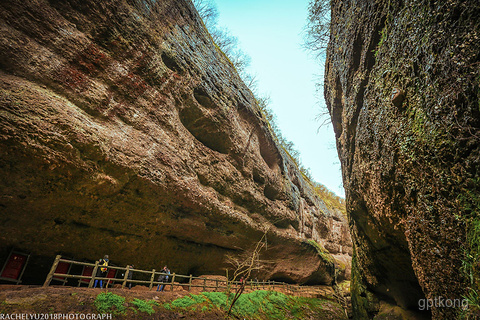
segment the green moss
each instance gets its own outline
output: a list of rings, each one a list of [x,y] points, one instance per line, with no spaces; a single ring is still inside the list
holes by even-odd
[[[384,28],[380,31],[381,36],[380,40],[374,53],[375,58],[377,58],[377,56],[379,53],[382,46],[386,39],[387,35],[387,27],[385,24]]]
[[[476,84],[477,92],[478,108],[478,109],[480,113],[480,74],[477,79],[477,86]]]
[[[372,293],[368,291],[362,279],[360,270],[358,264],[357,260],[358,258],[354,247],[352,259],[352,271],[350,289],[352,305],[353,311],[355,315],[355,319],[362,320],[367,320],[372,318],[374,314],[376,314],[378,310],[378,301]]]
[[[345,296],[350,294],[351,282],[351,281],[346,280],[344,281],[343,281],[337,285],[337,288],[340,293]]]
[[[461,205],[463,216],[462,218],[466,221],[467,228],[466,243],[462,264],[463,272],[468,280],[468,289],[464,297],[469,301],[469,309],[464,314],[468,319],[468,314],[478,312],[480,311],[480,300],[479,296],[480,288],[480,271],[477,267],[480,263],[480,191],[480,178],[476,178],[468,181],[469,188],[465,189],[463,193],[457,196],[457,200]]]
[[[329,251],[315,241],[313,240],[305,240],[305,242],[314,248],[322,259],[323,261],[329,265],[334,265],[335,260],[334,259],[330,254]]]
[[[338,268],[342,271],[345,271],[347,266],[345,263],[341,261],[337,261]]]

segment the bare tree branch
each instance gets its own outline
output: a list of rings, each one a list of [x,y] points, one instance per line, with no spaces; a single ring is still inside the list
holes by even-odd
[[[253,271],[263,269],[268,262],[260,260],[260,254],[262,250],[268,248],[267,235],[270,228],[267,228],[259,241],[255,245],[251,250],[247,250],[237,256],[231,255],[226,255],[226,262],[231,265],[234,269],[232,282],[233,282],[240,278],[240,287],[236,291],[231,303],[228,311],[227,316],[229,316],[234,305],[244,291],[247,279],[249,279]]]
[[[307,49],[312,51],[316,56],[318,58],[322,57],[325,53],[326,48],[330,37],[330,23],[331,19],[330,14],[330,1],[324,0],[311,0],[309,4],[309,13],[308,20],[305,30],[306,34],[304,42],[304,47]]]

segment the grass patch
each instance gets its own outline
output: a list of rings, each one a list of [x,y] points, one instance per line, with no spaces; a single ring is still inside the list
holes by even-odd
[[[96,296],[94,303],[95,307],[97,308],[98,312],[103,313],[111,313],[114,315],[125,314],[126,308],[124,305],[126,299],[110,292],[103,292]]]
[[[242,294],[232,309],[232,313],[234,317],[240,317],[246,319],[300,319],[313,317],[319,319],[345,319],[342,307],[334,302],[319,299],[295,297],[272,291],[259,290],[254,292]],[[222,292],[204,292],[198,295],[191,295],[180,298],[169,304],[163,305],[167,310],[180,309],[191,311],[195,311],[207,312],[213,310],[221,310],[226,312],[230,306],[227,302],[227,294]],[[233,299],[233,294],[231,294],[229,301]]]
[[[156,301],[150,300],[148,301],[144,300],[136,299],[131,302],[139,311],[149,313],[147,314],[151,315],[156,312],[155,311],[153,308],[153,306],[159,306],[159,305]]]

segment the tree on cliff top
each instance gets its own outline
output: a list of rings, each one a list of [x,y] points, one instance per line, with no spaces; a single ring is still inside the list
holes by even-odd
[[[305,34],[304,47],[314,53],[317,58],[322,58],[325,54],[330,35],[330,1],[322,0],[311,0],[309,4],[309,14],[306,27]]]
[[[218,22],[218,17],[219,15],[218,10],[215,5],[211,0],[192,0],[193,3],[203,21],[213,40],[222,51],[230,60],[238,72],[244,82],[248,82],[248,80],[251,76],[245,72],[246,68],[250,65],[250,57],[242,50],[238,46],[238,38],[232,35],[228,29],[219,27]]]

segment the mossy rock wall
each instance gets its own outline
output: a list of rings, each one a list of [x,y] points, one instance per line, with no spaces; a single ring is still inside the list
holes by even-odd
[[[333,123],[342,167],[348,212],[355,250],[352,277],[358,298],[353,297],[355,313],[360,317],[367,318],[375,314],[369,294],[407,309],[418,309],[420,299],[461,299],[476,283],[477,275],[474,266],[478,261],[478,228],[480,183],[480,74],[479,70],[480,22],[480,4],[476,1],[339,1],[332,1],[331,35],[327,53],[325,96]],[[455,319],[462,311],[458,308],[440,307],[432,309],[433,319]]]

